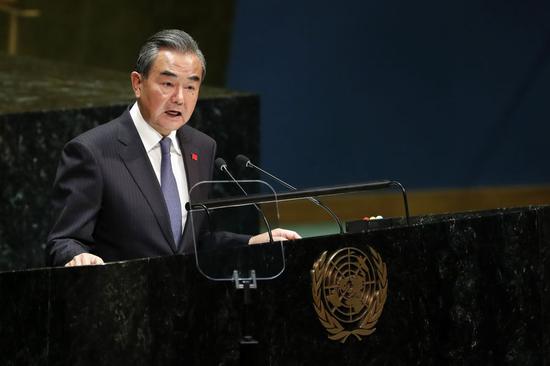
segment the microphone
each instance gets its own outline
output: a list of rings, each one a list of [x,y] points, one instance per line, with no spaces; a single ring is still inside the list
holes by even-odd
[[[246,168],[253,168],[270,177],[285,187],[291,190],[295,191],[298,189],[270,173],[266,171],[252,163],[250,159],[244,155],[240,154],[235,157],[235,161],[238,166]],[[344,234],[343,227],[341,222],[337,215],[327,206],[317,199],[313,197],[308,197],[309,200],[326,211],[333,219],[338,225],[340,232],[340,234]]]
[[[216,169],[220,170],[230,177],[230,179],[236,183],[246,196],[247,194],[243,187],[240,185],[229,171],[227,167],[227,163],[226,162],[223,158],[219,157],[214,161]]]
[[[242,186],[234,177],[227,168],[227,164],[223,158],[219,157],[215,159],[215,168],[223,172],[230,178],[232,182],[236,184],[246,197],[248,194]],[[273,236],[272,238],[271,228],[267,219],[261,208],[255,203],[253,205],[262,217],[267,229],[268,234],[271,244],[273,241]]]

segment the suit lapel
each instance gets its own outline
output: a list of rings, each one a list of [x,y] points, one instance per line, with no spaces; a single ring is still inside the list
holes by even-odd
[[[192,141],[185,126],[179,130],[177,134],[179,144],[181,149],[185,167],[188,186],[188,190],[191,190],[192,187],[201,180],[199,166],[199,149]]]
[[[151,208],[165,238],[173,252],[176,253],[176,247],[171,230],[170,220],[164,199],[161,189],[142,142],[130,116],[127,110],[122,119],[119,128],[118,138],[120,145],[119,154],[125,165]]]
[[[177,131],[178,141],[181,149],[185,167],[190,202],[194,200],[191,199],[191,192],[196,199],[197,189],[191,191],[194,185],[203,179],[200,174],[200,151],[190,135],[190,131],[186,125],[185,125]],[[182,237],[180,240],[179,251],[181,253],[194,251],[193,246],[191,222],[189,214],[188,215]]]

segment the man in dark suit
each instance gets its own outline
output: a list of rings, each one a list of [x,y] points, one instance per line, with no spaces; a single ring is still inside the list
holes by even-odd
[[[141,48],[135,71],[131,72],[131,82],[137,101],[133,106],[116,119],[93,129],[73,139],[64,148],[54,184],[53,203],[56,218],[47,240],[47,260],[49,265],[88,265],[137,258],[168,255],[193,251],[191,230],[184,206],[189,199],[189,189],[198,182],[211,179],[216,148],[215,141],[206,135],[186,125],[194,110],[206,69],[204,56],[193,39],[185,32],[178,30],[166,30],[153,35]],[[215,242],[221,244],[235,242],[254,244],[268,241],[267,233],[251,237],[242,235],[221,233]],[[271,233],[275,240],[298,239],[299,235],[292,231],[276,229]]]

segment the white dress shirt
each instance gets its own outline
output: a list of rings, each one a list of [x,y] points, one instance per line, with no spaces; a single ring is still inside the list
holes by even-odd
[[[161,177],[160,173],[161,167],[161,155],[160,140],[164,137],[146,122],[143,117],[136,102],[130,110],[130,114],[146,151],[160,185]],[[185,209],[185,205],[189,200],[188,186],[183,157],[176,135],[176,131],[172,131],[167,137],[172,140],[170,151],[172,167],[176,182],[180,199],[182,214],[182,231],[185,226],[187,216],[187,212]]]

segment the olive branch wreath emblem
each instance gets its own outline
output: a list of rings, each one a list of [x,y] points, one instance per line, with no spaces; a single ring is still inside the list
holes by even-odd
[[[381,257],[374,249],[369,246],[370,258],[361,251],[351,247],[340,249],[327,259],[328,255],[327,251],[323,252],[319,258],[314,264],[311,271],[312,279],[312,292],[314,309],[321,323],[329,334],[327,338],[344,343],[351,334],[361,341],[363,336],[368,336],[376,330],[375,326],[382,312],[387,296],[388,283],[386,266]],[[360,306],[360,316],[348,321],[339,319],[327,304],[327,297],[324,291],[326,286],[322,285],[328,277],[337,278],[339,290],[346,290],[355,294],[360,304],[354,303],[355,307]],[[335,263],[343,261],[353,262],[359,273],[343,275],[334,270]],[[371,285],[364,289],[352,288],[353,279],[359,275],[370,278]],[[345,289],[340,283],[346,283]]]

